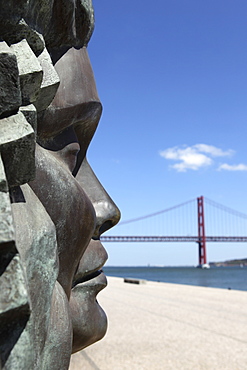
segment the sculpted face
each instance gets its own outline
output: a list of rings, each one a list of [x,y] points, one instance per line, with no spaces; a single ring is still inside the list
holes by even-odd
[[[16,93],[15,100],[5,103],[0,93],[0,123],[11,128],[18,121],[19,136],[13,135],[13,148],[12,152],[6,135],[6,153],[0,148],[6,172],[6,189],[1,190],[4,195],[9,190],[12,204],[8,203],[8,221],[12,216],[15,235],[14,241],[10,232],[10,239],[13,250],[9,260],[15,255],[17,249],[18,276],[22,278],[21,287],[25,286],[25,319],[15,338],[10,344],[7,354],[0,358],[0,367],[6,364],[6,369],[14,368],[17,360],[21,363],[21,368],[54,369],[68,369],[71,354],[103,338],[107,327],[106,315],[97,302],[97,295],[107,284],[102,268],[107,259],[107,254],[100,241],[100,235],[119,221],[120,212],[100,183],[87,161],[86,154],[100,119],[102,108],[97,92],[93,74],[86,47],[93,29],[93,8],[90,0],[67,1],[51,0],[22,0],[14,12],[15,1],[0,4],[0,38],[5,41],[0,47],[0,56],[4,61],[7,55],[15,67],[16,79],[15,84],[9,84],[10,96]],[[21,299],[15,304],[22,316]],[[12,272],[6,270],[6,285]],[[57,90],[58,80],[56,72],[61,82]],[[16,156],[8,153],[19,153],[16,161]],[[13,68],[9,67],[13,78]]]
[[[35,193],[41,201],[55,225],[58,245],[59,268],[58,281],[66,294],[69,301],[73,331],[73,353],[102,338],[105,333],[107,324],[106,317],[96,299],[97,294],[106,286],[106,279],[101,270],[107,258],[107,254],[100,241],[100,234],[116,224],[120,217],[119,210],[100,184],[87,162],[86,151],[92,139],[100,118],[102,108],[97,93],[91,67],[86,48],[77,49],[71,48],[56,62],[55,67],[60,79],[60,85],[53,101],[46,111],[41,114],[38,124],[38,134],[41,145],[37,144],[36,153],[36,177],[31,186]]]

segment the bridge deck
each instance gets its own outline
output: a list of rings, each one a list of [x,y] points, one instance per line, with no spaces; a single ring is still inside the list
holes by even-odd
[[[101,236],[101,241],[106,242],[199,242],[198,236]],[[206,236],[206,242],[247,242],[247,236]]]

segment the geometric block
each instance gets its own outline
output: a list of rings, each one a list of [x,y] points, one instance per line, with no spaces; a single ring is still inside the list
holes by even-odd
[[[2,160],[0,155],[0,255],[5,248],[14,247],[14,231],[13,222],[10,199],[8,191],[8,185],[7,183]],[[3,267],[0,263],[0,274]],[[1,256],[0,259],[1,261]]]
[[[0,312],[1,314],[5,313],[10,310],[12,310],[18,307],[26,305],[28,300],[28,296],[27,291],[25,287],[25,282],[23,274],[23,270],[20,263],[20,258],[18,253],[11,261],[0,278],[0,289],[1,293],[0,300]]]
[[[25,0],[21,0],[15,1],[17,0],[12,0],[4,1],[6,0],[2,0],[0,1],[1,15],[1,21],[5,27],[6,29],[6,25],[8,25],[7,21],[15,23],[21,18],[23,17],[27,9],[27,5],[29,1]],[[6,22],[5,24],[2,22]]]
[[[20,82],[22,98],[22,105],[27,105],[35,102],[38,96],[41,83],[42,82],[43,72],[39,62],[26,40],[24,39],[16,44],[12,44],[10,47],[17,57],[17,61],[19,70]]]
[[[33,51],[36,56],[37,56],[43,51],[44,47],[44,39],[42,35],[34,29],[29,26],[21,16],[18,22],[17,18],[16,7],[17,0],[12,0],[15,4],[14,9],[13,7],[14,12],[14,16],[12,20],[10,20],[10,16],[8,12],[4,20],[2,16],[2,11],[7,1],[3,0],[0,0],[0,8],[1,10],[0,17],[1,39],[5,40],[9,44],[7,45],[15,44],[19,42],[24,39],[26,39],[29,45]],[[32,0],[32,5],[28,4],[30,8],[32,6],[36,3]],[[41,11],[41,3],[36,5]],[[26,2],[30,3],[30,1],[26,0]],[[4,5],[1,3],[4,2]],[[18,0],[19,4],[20,0]]]
[[[49,54],[46,48],[45,48],[43,52],[39,55],[38,60],[42,68],[43,72],[43,77],[40,90],[39,93],[38,98],[34,104],[37,109],[37,111],[41,111],[45,109],[49,106],[53,99],[55,95],[59,85],[60,81],[57,73],[54,67]]]
[[[35,134],[30,124],[26,120],[22,112],[17,112],[19,113],[6,118],[0,119],[0,150],[5,170],[7,180],[9,187],[23,184],[30,181],[35,178]]]
[[[3,192],[7,193],[8,191],[8,186],[5,173],[3,164],[1,156],[1,153],[0,155],[0,192]],[[0,204],[1,206],[1,201]]]
[[[6,243],[10,243],[8,244],[11,245],[14,243],[14,231],[12,215],[10,202],[9,193],[4,192],[0,192],[0,253],[2,253],[2,250],[5,249]],[[0,272],[2,268],[2,266],[1,265],[0,268]]]
[[[15,246],[12,213],[9,195],[7,191],[7,184],[2,161],[0,156],[0,242],[0,323],[0,363],[3,367],[13,348],[23,331],[25,327],[30,314],[27,291],[22,268],[20,263],[20,259]]]
[[[35,106],[32,104],[29,105],[25,106],[21,106],[19,109],[20,113],[21,111],[25,117],[27,121],[32,127],[36,135],[37,129],[37,112]]]
[[[21,267],[19,255],[16,255],[11,261],[0,277],[0,289],[1,293],[0,300],[0,323],[1,321],[0,330],[0,362],[3,368],[8,358],[16,343],[20,337],[27,323],[30,313],[27,290],[26,290],[24,277],[22,267]],[[16,364],[16,366],[10,368],[12,369],[22,369],[21,364]]]
[[[16,56],[14,54],[5,42],[0,42],[0,116],[5,115],[5,116],[17,111],[21,103],[21,95],[19,79],[19,73],[18,69]]]

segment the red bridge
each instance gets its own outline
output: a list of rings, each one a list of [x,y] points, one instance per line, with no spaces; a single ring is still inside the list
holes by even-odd
[[[101,236],[101,240],[105,242],[194,242],[198,243],[198,252],[199,256],[198,261],[200,266],[207,264],[206,243],[209,242],[247,242],[247,236],[242,236],[247,234],[247,215],[224,206],[202,196],[196,199],[197,208],[197,234],[193,236],[189,235],[174,236],[170,235],[145,235],[127,235],[115,236],[111,235]],[[205,225],[204,198],[207,204],[212,206],[216,209],[220,210],[221,216],[214,214],[213,219],[210,224],[218,227],[220,221],[224,226],[224,234],[222,231],[222,235],[214,236],[207,236],[205,230]],[[135,223],[139,221],[149,220],[150,225],[150,218],[155,218],[155,216],[160,216],[169,212],[169,222],[173,224],[181,226],[180,222],[178,220],[178,216],[176,215],[176,221],[172,220],[174,218],[170,216],[171,212],[188,206],[195,202],[195,199],[170,208],[144,216],[121,222],[120,222],[119,226]],[[240,234],[237,236],[223,235],[230,233],[230,229],[234,232]],[[188,219],[187,215],[184,212],[182,217]],[[222,217],[222,211],[224,215],[229,215]],[[162,223],[164,226],[164,221]]]

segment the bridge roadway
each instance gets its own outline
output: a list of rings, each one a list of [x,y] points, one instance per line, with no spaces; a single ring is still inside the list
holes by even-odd
[[[101,236],[100,240],[103,242],[199,242],[199,240],[198,236]],[[206,236],[206,242],[247,242],[247,236]]]

